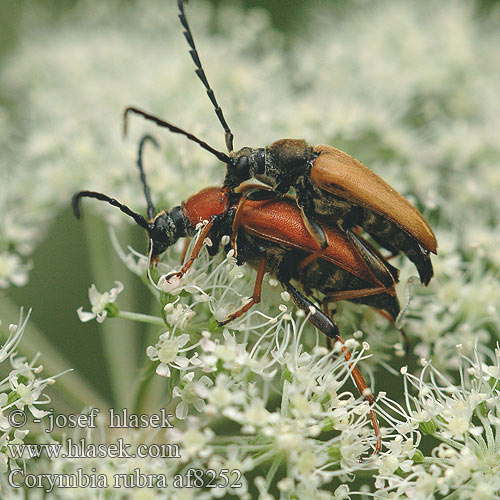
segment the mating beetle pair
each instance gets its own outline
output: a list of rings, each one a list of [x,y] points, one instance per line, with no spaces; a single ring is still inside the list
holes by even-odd
[[[194,236],[200,222],[209,221],[200,233],[189,258],[177,274],[183,276],[195,261],[207,236],[212,242],[212,246],[206,248],[213,256],[218,250],[223,236],[231,233],[236,215],[239,211],[238,246],[238,264],[248,263],[258,269],[252,299],[226,319],[221,325],[239,317],[260,301],[263,278],[266,272],[276,276],[297,306],[306,312],[310,322],[326,335],[329,340],[344,342],[335,323],[292,285],[291,280],[297,280],[306,291],[324,293],[324,303],[340,300],[350,300],[363,303],[385,311],[393,321],[399,312],[399,305],[394,288],[398,272],[360,236],[358,240],[364,247],[356,247],[343,232],[334,227],[323,227],[329,244],[323,256],[307,264],[300,273],[297,265],[314,253],[315,243],[303,222],[300,212],[292,198],[281,199],[269,198],[269,191],[252,188],[251,197],[236,192],[224,197],[222,188],[212,187],[204,189],[170,211],[162,211],[152,217],[156,211],[150,197],[142,163],[142,152],[145,141],[151,137],[147,136],[140,142],[138,163],[147,203],[149,221],[120,202],[101,193],[90,191],[81,191],[73,196],[73,209],[76,216],[80,217],[79,201],[85,197],[94,198],[109,203],[134,219],[136,223],[147,231],[152,243],[152,257],[156,258],[180,238]],[[367,392],[367,386],[357,367],[353,365],[352,372],[357,388],[372,406],[374,402],[373,396]],[[371,409],[370,414],[377,437],[376,450],[380,449],[380,433],[376,417]],[[351,354],[344,347],[344,356],[348,362]],[[360,257],[360,251],[366,251],[366,258]],[[226,252],[231,247],[228,242]]]
[[[437,242],[431,228],[420,212],[395,190],[372,171],[348,154],[331,147],[322,145],[311,147],[304,140],[282,139],[265,148],[253,148],[245,147],[237,151],[233,150],[233,136],[203,69],[184,10],[184,0],[178,0],[179,18],[184,29],[184,35],[190,47],[190,54],[196,66],[196,73],[202,82],[213,105],[217,116],[225,132],[225,140],[228,154],[218,151],[192,134],[174,125],[135,107],[126,108],[124,116],[124,130],[126,134],[128,113],[138,114],[173,132],[184,135],[214,155],[228,166],[223,187],[230,193],[243,182],[253,178],[271,187],[276,196],[283,196],[293,187],[304,224],[316,244],[316,258],[325,252],[328,244],[326,235],[319,222],[338,226],[356,246],[364,246],[353,228],[360,227],[380,245],[394,253],[402,252],[416,265],[422,283],[428,284],[433,275],[430,253],[437,253]]]

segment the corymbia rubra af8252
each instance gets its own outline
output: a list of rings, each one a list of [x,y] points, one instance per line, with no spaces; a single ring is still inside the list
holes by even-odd
[[[190,51],[191,56],[196,66],[196,73],[203,84],[225,133],[227,154],[215,149],[192,134],[136,107],[129,107],[125,110],[124,127],[126,133],[128,113],[135,113],[175,133],[182,134],[197,143],[227,165],[223,195],[227,195],[244,181],[254,178],[271,187],[277,196],[284,196],[293,187],[303,222],[314,242],[315,258],[319,258],[326,250],[329,241],[324,227],[335,225],[343,232],[356,248],[365,244],[354,229],[359,226],[380,245],[394,253],[403,252],[416,266],[422,283],[428,284],[433,275],[430,253],[437,253],[437,242],[432,230],[426,220],[412,204],[376,174],[350,155],[335,148],[323,145],[310,146],[304,140],[288,139],[279,140],[264,148],[243,147],[235,152],[233,145],[233,136],[206,76],[184,11],[184,0],[178,0],[179,16]]]

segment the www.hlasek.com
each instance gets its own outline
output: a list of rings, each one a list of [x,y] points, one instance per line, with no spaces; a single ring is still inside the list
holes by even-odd
[[[101,443],[99,444],[89,443],[83,438],[75,441],[69,437],[65,442],[65,446],[61,443],[37,444],[7,444],[8,449],[12,458],[17,459],[25,459],[45,457],[53,459],[58,458],[181,458],[179,445],[163,443],[164,444],[140,444],[134,448],[134,452],[130,452],[131,444],[124,442],[124,438],[119,438],[115,443],[107,444]]]

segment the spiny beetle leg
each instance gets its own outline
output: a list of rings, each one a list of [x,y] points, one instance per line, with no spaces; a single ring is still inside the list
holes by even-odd
[[[167,282],[168,281],[175,276],[182,278],[187,271],[188,271],[195,261],[199,254],[203,246],[204,242],[210,231],[215,221],[217,216],[212,216],[207,225],[203,229],[200,234],[196,242],[192,251],[189,259],[183,266],[180,271],[169,274],[166,278]]]
[[[191,239],[188,237],[186,237],[184,241],[183,249],[181,253],[180,259],[180,263],[183,264],[186,257],[190,242]]]

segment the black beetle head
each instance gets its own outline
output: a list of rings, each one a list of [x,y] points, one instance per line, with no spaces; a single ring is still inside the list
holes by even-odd
[[[171,246],[177,242],[180,237],[186,236],[186,220],[182,212],[181,207],[177,206],[168,212],[164,211],[160,212],[152,221],[148,223],[148,233],[152,243],[152,258],[155,259],[164,252]]]
[[[245,147],[232,154],[224,183],[224,187],[228,187],[233,189],[243,182],[257,176],[265,171],[265,148],[256,148],[256,149]]]

